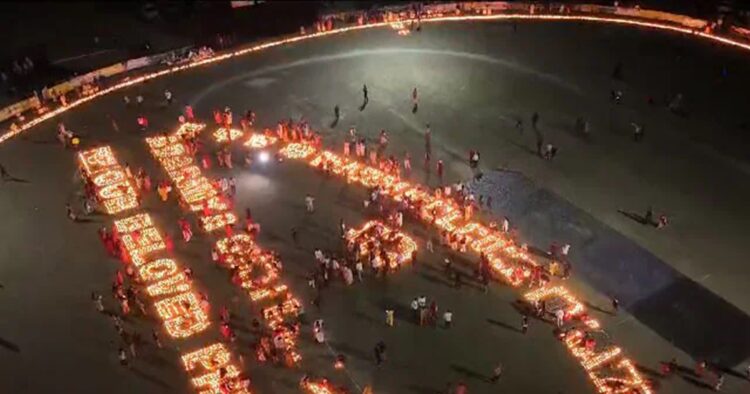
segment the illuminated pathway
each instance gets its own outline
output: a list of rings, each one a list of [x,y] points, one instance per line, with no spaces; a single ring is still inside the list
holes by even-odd
[[[318,151],[310,145],[292,142],[281,149],[280,154],[286,158],[299,160],[322,171],[342,177],[348,183],[354,183],[370,188],[380,187],[382,193],[395,201],[406,203],[410,210],[427,223],[438,229],[463,238],[470,249],[477,254],[483,253],[489,261],[492,268],[504,281],[515,287],[530,286],[536,272],[545,268],[541,266],[503,234],[471,219],[471,214],[458,207],[454,202],[439,195],[431,193],[425,188],[400,179],[396,176],[328,151]],[[560,309],[564,312],[561,337],[572,355],[576,358],[587,373],[599,393],[652,393],[651,388],[634,366],[633,362],[624,356],[621,348],[610,344],[601,331],[599,322],[588,315],[582,303],[563,287],[548,285],[528,292],[525,296],[526,300],[532,303],[543,301],[550,305],[541,313],[545,314]],[[461,252],[461,247],[457,243],[450,246]]]
[[[129,261],[136,267],[136,271],[162,322],[165,331],[176,341],[197,337],[210,327],[209,315],[201,308],[198,295],[192,286],[192,282],[178,265],[175,259],[165,255],[167,247],[159,231],[148,214],[140,213],[114,221],[114,232],[120,241]],[[117,161],[110,147],[104,146],[79,153],[78,158],[84,177],[95,185],[95,191],[107,213],[112,214],[126,211],[138,207],[138,202],[132,182]],[[239,378],[240,370],[235,363],[233,353],[221,343],[211,343],[198,349],[184,353],[181,357],[185,370],[191,378],[192,387],[201,394],[217,394],[223,392],[220,388],[237,394],[250,392]]]
[[[152,154],[160,163],[178,188],[181,204],[197,214],[203,230],[208,233],[224,230],[226,235],[215,242],[214,247],[219,256],[221,264],[231,272],[231,279],[260,311],[262,319],[271,334],[260,337],[260,344],[256,350],[256,358],[263,363],[274,355],[273,347],[283,355],[278,360],[292,369],[302,361],[297,344],[300,327],[294,319],[300,314],[301,303],[291,292],[288,286],[281,281],[282,263],[277,253],[262,249],[249,234],[233,234],[232,225],[238,221],[230,203],[203,174],[196,164],[192,154],[183,142],[184,128],[189,127],[194,131],[187,136],[195,137],[203,127],[183,126],[171,135],[147,138],[146,142]],[[333,388],[325,379],[300,385],[303,390],[314,393],[334,393]],[[217,142],[229,142],[242,137],[242,131],[219,129],[213,135]]]

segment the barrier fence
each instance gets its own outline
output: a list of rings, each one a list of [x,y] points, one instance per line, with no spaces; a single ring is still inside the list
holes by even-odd
[[[43,102],[36,96],[0,109],[0,123],[15,117],[0,136],[2,143],[42,122],[95,98],[154,78],[276,46],[353,30],[385,26],[395,22],[412,21],[426,22],[517,19],[530,20],[583,21],[617,24],[664,30],[695,36],[738,48],[750,51],[750,30],[738,27],[729,27],[721,34],[716,32],[717,24],[713,22],[660,11],[583,4],[577,5],[498,2],[474,2],[470,3],[447,3],[426,5],[408,4],[369,11],[346,12],[328,15],[309,29],[301,29],[300,34],[287,36],[219,55],[207,51],[185,59],[185,48],[161,54],[124,61],[86,74],[43,90],[42,96],[48,103]],[[148,66],[166,63],[167,68],[137,77],[132,76],[134,71]],[[87,85],[108,78],[109,87],[86,89]],[[81,87],[82,95],[68,103],[66,94]],[[126,74],[121,80],[113,81],[111,77]],[[36,116],[28,113],[36,109]]]

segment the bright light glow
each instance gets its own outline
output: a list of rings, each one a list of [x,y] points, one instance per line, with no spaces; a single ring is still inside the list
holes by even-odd
[[[243,145],[246,147],[254,149],[260,149],[265,148],[274,144],[279,140],[276,137],[264,135],[265,134],[259,134],[253,133]]]
[[[263,151],[259,153],[259,158],[260,162],[265,163],[269,162],[270,158],[269,152]]]
[[[232,269],[238,277],[231,280],[245,290],[251,301],[260,308],[263,320],[269,329],[280,338],[284,345],[284,357],[288,365],[294,365],[302,360],[297,349],[296,340],[298,333],[289,329],[288,325],[283,323],[288,321],[287,317],[296,317],[301,309],[300,301],[291,293],[287,285],[280,282],[280,271],[281,263],[276,255],[260,248],[248,234],[238,234],[228,238],[223,238],[216,242],[215,247],[227,268]]]
[[[205,130],[206,125],[201,123],[195,123],[187,122],[180,125],[178,129],[175,133],[176,136],[183,138],[193,138],[197,136],[204,128]]]
[[[0,136],[0,144],[47,120],[104,95],[163,76],[198,67],[207,65],[269,48],[321,37],[372,28],[387,26],[392,22],[381,22],[377,23],[351,26],[276,40],[232,52],[185,64],[127,80],[115,85],[69,103],[65,106],[51,110],[19,126],[14,130],[9,130]],[[659,22],[650,22],[614,17],[573,15],[549,15],[502,14],[498,15],[480,15],[425,18],[420,21],[424,23],[433,23],[451,21],[480,21],[509,20],[580,21],[593,22],[631,26],[675,32],[688,35],[692,37],[699,37],[723,44],[750,51],[750,44],[745,42],[692,29]]]
[[[417,246],[413,239],[401,232],[393,229],[378,221],[373,220],[366,223],[358,229],[349,229],[345,234],[345,238],[348,243],[359,245],[359,250],[357,251],[360,256],[365,256],[371,253],[375,255],[375,259],[379,261],[381,258],[381,250],[386,253],[388,260],[388,267],[394,270],[412,261],[414,254],[417,250]],[[370,250],[367,245],[372,245],[375,250]]]
[[[173,135],[146,138],[146,142],[153,156],[157,159],[173,181],[184,205],[194,212],[204,211],[207,207],[211,212],[201,214],[199,220],[204,231],[212,232],[237,223],[238,219],[233,213],[229,212],[230,206],[223,198],[219,196],[219,192],[209,179],[204,176],[201,170],[197,165],[194,158],[186,149],[182,137],[186,132],[183,124]]]
[[[338,390],[326,379],[320,379],[314,380],[308,379],[304,379],[300,384],[301,388],[307,393],[316,394],[341,394],[342,392]]]
[[[111,147],[103,146],[78,153],[78,158],[82,175],[93,183],[96,197],[105,212],[109,214],[114,214],[138,207],[138,196],[131,179],[127,178],[126,173],[115,157]]]
[[[220,128],[214,132],[213,137],[217,143],[228,143],[237,140],[241,139],[244,135],[243,131],[236,129],[232,129]]]
[[[231,393],[242,394],[250,394],[249,390],[241,386],[236,379],[239,374],[239,369],[231,361],[232,355],[225,345],[220,343],[216,343],[183,355],[182,358],[185,370],[193,376],[198,376],[192,379],[193,387],[197,389],[202,393],[221,393],[220,386],[223,384],[227,385]],[[222,379],[220,371],[223,367],[225,373]]]
[[[546,272],[550,277],[553,273],[537,262],[503,233],[472,220],[470,212],[460,206],[453,200],[442,196],[440,188],[431,194],[422,186],[414,185],[382,170],[328,151],[317,152],[310,145],[293,143],[286,146],[280,152],[284,157],[301,160],[312,167],[341,177],[348,183],[355,183],[371,188],[378,188],[384,196],[402,203],[422,220],[449,237],[445,241],[452,249],[463,252],[469,250],[486,256],[490,267],[498,276],[513,286],[533,285],[534,273]],[[633,365],[618,346],[605,346],[602,350],[593,345],[597,342],[588,336],[600,331],[600,323],[586,313],[584,305],[575,298],[569,290],[561,286],[539,287],[524,295],[528,302],[543,301],[550,304],[544,309],[553,311],[560,308],[565,312],[565,319],[579,325],[566,334],[564,341],[569,350],[589,374],[591,380],[601,394],[628,393],[651,394],[651,388],[636,369],[628,367]],[[350,230],[346,235],[347,239],[374,233],[379,223],[370,221],[360,230]],[[615,364],[618,368],[609,368]]]
[[[114,222],[114,227],[121,240],[124,249],[138,269],[138,275],[146,290],[146,294],[155,302],[154,307],[168,334],[173,338],[190,338],[206,330],[210,325],[209,317],[201,307],[191,281],[172,258],[153,258],[153,254],[164,249],[164,242],[148,213],[140,213]],[[216,343],[182,356],[185,369],[190,375],[193,388],[200,393],[222,394],[221,386],[229,388],[231,393],[251,393],[239,378],[239,368],[233,363],[230,351],[221,344]]]

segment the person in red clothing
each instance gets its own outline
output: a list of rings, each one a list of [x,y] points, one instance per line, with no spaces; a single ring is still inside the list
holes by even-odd
[[[137,118],[137,122],[141,129],[141,131],[146,131],[146,130],[148,127],[148,120],[145,116],[141,115]]]
[[[443,162],[442,160],[438,160],[436,166],[437,174],[441,182],[442,182],[443,176],[444,167]]]
[[[223,120],[222,113],[218,110],[215,109],[213,112],[214,119],[216,124],[218,125],[222,125],[223,124]]]
[[[174,247],[174,243],[172,238],[169,234],[165,234],[164,237],[164,241],[166,250],[170,252],[172,252]]]
[[[189,242],[192,237],[192,232],[191,227],[189,222],[183,218],[182,218],[178,221],[182,234],[183,238],[185,242]]]
[[[190,105],[186,105],[184,109],[184,113],[186,118],[190,121],[194,120],[194,114],[193,109]]]
[[[228,341],[232,338],[233,333],[232,330],[227,322],[223,322],[220,327],[220,332],[223,338]]]

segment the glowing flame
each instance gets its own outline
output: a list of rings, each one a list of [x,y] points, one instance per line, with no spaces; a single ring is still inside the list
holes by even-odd
[[[252,134],[248,139],[243,145],[249,148],[254,149],[260,149],[265,148],[274,144],[279,140],[276,137],[268,136],[261,134]]]
[[[95,190],[95,195],[106,213],[114,214],[138,207],[138,194],[131,180],[127,176],[125,170],[118,162],[109,146],[103,146],[78,153],[78,159],[83,175],[93,183]]]

